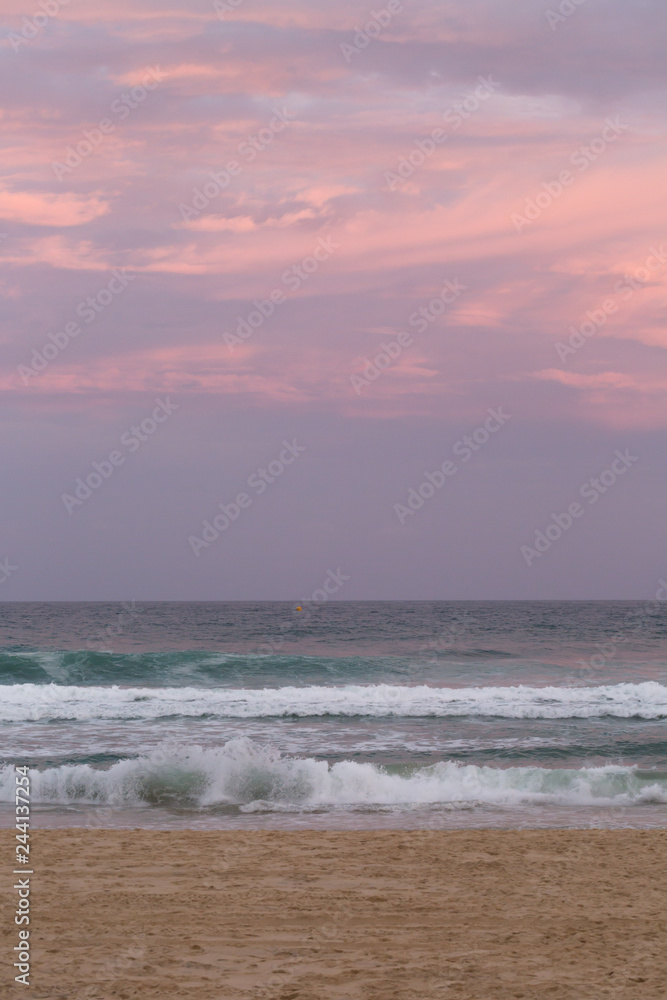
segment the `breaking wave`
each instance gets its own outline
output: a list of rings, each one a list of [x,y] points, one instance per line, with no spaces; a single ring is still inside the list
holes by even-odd
[[[481,805],[508,806],[526,805],[619,806],[667,803],[667,771],[651,771],[617,765],[578,769],[531,767],[500,768],[443,762],[424,767],[392,769],[371,764],[344,761],[329,765],[327,761],[290,757],[241,737],[215,749],[167,747],[138,758],[121,760],[105,770],[86,764],[63,765],[31,773],[31,798],[34,803],[65,804],[82,803],[120,807],[155,805],[200,809],[235,807],[243,811],[298,811],[342,809],[381,809],[422,806],[431,807],[468,808]],[[15,789],[14,767],[0,769],[0,802],[13,801]]]
[[[6,685],[1,688],[0,721],[77,720],[135,720],[174,717],[204,718],[341,717],[446,717],[483,716],[519,719],[614,718],[662,719],[667,716],[667,686],[651,681],[637,684],[625,683],[592,687],[528,687],[524,686],[455,688],[429,686],[359,685],[288,687],[253,689],[150,688],[92,687],[24,684]]]

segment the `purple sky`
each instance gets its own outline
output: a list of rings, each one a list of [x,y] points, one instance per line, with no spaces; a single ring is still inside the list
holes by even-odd
[[[651,598],[667,573],[665,495],[667,212],[665,208],[665,13],[663,0],[584,0],[579,5],[521,0],[386,3],[218,2],[44,0],[52,17],[26,0],[4,0],[0,50],[2,110],[0,389],[0,600],[307,599],[332,570],[347,576],[336,599]]]

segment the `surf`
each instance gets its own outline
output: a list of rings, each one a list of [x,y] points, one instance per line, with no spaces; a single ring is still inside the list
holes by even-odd
[[[151,720],[170,718],[279,718],[338,717],[411,718],[484,716],[512,719],[591,719],[609,717],[624,719],[659,719],[667,717],[667,686],[654,681],[585,687],[536,687],[518,686],[466,688],[440,687],[425,685],[404,686],[391,684],[206,689],[191,687],[168,688],[16,684],[1,687],[0,722],[28,721]]]
[[[204,810],[233,806],[242,811],[292,811],[429,807],[468,808],[479,806],[530,806],[549,805],[626,807],[667,803],[667,772],[616,765],[586,768],[498,767],[467,765],[445,760],[428,766],[392,768],[346,760],[336,763],[282,754],[277,750],[241,737],[216,748],[166,746],[134,759],[124,759],[106,768],[77,764],[30,770],[31,793],[34,804],[68,805],[81,804],[119,807],[166,806]],[[12,802],[14,794],[14,768],[0,769],[0,802]]]

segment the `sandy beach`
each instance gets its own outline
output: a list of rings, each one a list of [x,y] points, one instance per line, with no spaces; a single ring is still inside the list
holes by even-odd
[[[667,913],[667,831],[618,831],[298,832],[85,831],[69,829],[32,833],[31,997],[40,998],[152,998],[336,1000],[540,998],[577,1000],[634,997],[650,1000],[664,996]],[[4,880],[3,981],[12,982],[11,951],[16,933],[9,876]],[[0,840],[7,873],[12,868],[13,831],[3,830]]]

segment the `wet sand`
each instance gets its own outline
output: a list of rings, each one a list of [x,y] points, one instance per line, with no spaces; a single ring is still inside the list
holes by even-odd
[[[506,1000],[663,999],[667,974],[667,831],[518,831],[283,832],[94,831],[73,829],[32,831],[31,970],[30,989],[13,983],[12,954],[18,930],[13,923],[16,893],[12,891],[13,831],[0,830],[3,864],[2,995],[60,1000],[134,998],[218,1000],[432,1000]]]

